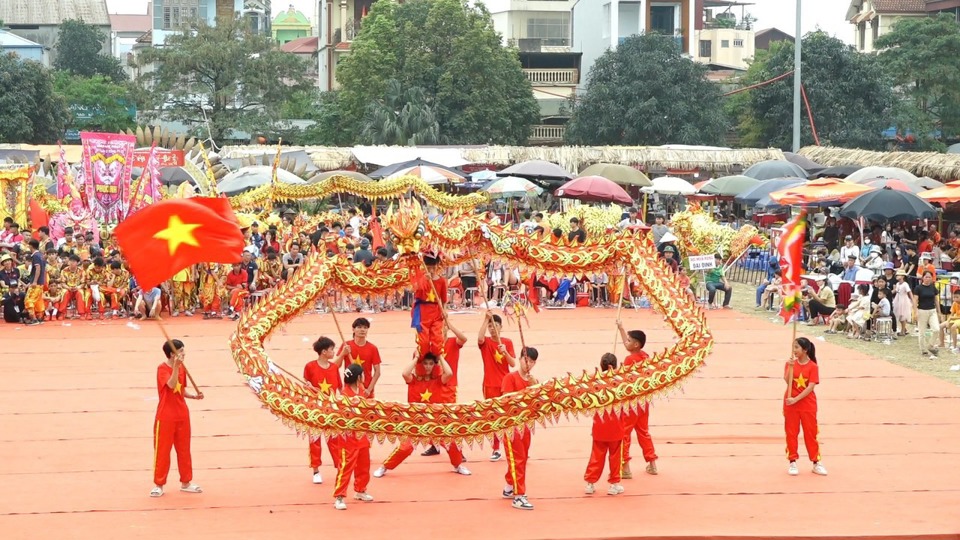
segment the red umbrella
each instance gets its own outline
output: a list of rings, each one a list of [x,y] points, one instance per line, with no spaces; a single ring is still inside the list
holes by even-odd
[[[615,202],[627,205],[633,204],[633,200],[624,189],[612,181],[600,176],[584,176],[572,180],[563,185],[555,191],[555,195],[559,197],[571,198],[589,202]]]

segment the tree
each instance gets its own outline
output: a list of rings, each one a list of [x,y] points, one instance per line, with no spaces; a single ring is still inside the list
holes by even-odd
[[[629,37],[615,49],[605,52],[595,63],[589,74],[586,93],[572,103],[572,115],[566,130],[566,140],[572,144],[593,145],[657,145],[667,143],[699,145],[713,145],[722,143],[726,129],[726,116],[722,111],[720,89],[706,79],[707,67],[683,57],[672,36],[649,34]]]
[[[903,18],[895,24],[891,32],[880,37],[875,44],[880,49],[879,60],[896,85],[899,100],[894,115],[894,121],[901,131],[912,130],[923,147],[940,146],[934,139],[934,131],[938,126],[944,135],[954,137],[960,134],[960,66],[955,62],[960,52],[960,25],[952,15],[941,14],[937,17]]]
[[[369,144],[409,146],[442,144],[444,139],[440,134],[438,121],[434,110],[428,103],[424,90],[419,87],[405,87],[396,79],[389,81],[385,97],[382,100],[369,104],[361,132],[362,141]]]
[[[54,64],[55,69],[86,77],[91,77],[99,75],[118,83],[128,79],[118,58],[101,53],[106,36],[100,29],[81,20],[71,19],[65,21],[60,25],[59,32],[55,46],[57,54]]]
[[[28,143],[37,144],[52,143],[63,137],[64,122],[67,117],[67,112],[63,101],[54,91],[52,74],[39,63],[31,61],[25,61],[13,53],[0,56],[0,143]]]
[[[70,127],[78,129],[111,132],[118,132],[136,126],[135,113],[131,109],[133,104],[127,87],[113,82],[100,74],[89,78],[58,71],[55,76],[54,88],[65,102],[71,114]]]
[[[802,62],[802,82],[821,144],[844,147],[875,148],[882,146],[881,132],[890,126],[890,116],[894,103],[892,82],[874,56],[861,54],[838,39],[817,30],[803,37]],[[793,103],[793,78],[789,76],[771,83],[765,83],[794,70],[794,44],[790,42],[772,43],[769,54],[759,55],[741,80],[741,86],[763,85],[744,92],[729,105],[737,120],[742,143],[747,146],[788,148],[792,147]],[[814,139],[804,104],[802,123],[802,145],[814,144]]]
[[[483,5],[464,0],[413,0],[400,4],[393,2],[375,2],[351,48],[351,54],[341,61],[337,69],[337,78],[341,85],[340,102],[346,126],[356,138],[366,125],[370,125],[369,104],[387,99],[389,81],[396,80],[403,88],[421,88],[426,105],[433,109],[439,128],[439,135],[451,144],[526,144],[532,125],[539,121],[539,107],[521,67],[515,50],[505,48],[493,27],[491,16]]]
[[[220,20],[214,28],[202,22],[190,22],[179,32],[168,37],[163,47],[147,49],[140,56],[139,62],[142,67],[152,63],[156,69],[146,71],[137,79],[147,97],[144,105],[155,108],[154,116],[169,120],[181,121],[199,127],[198,132],[223,141],[231,130],[258,132],[269,131],[280,118],[284,102],[310,87],[305,62],[295,55],[282,52],[269,37],[252,33],[241,20],[228,21]]]

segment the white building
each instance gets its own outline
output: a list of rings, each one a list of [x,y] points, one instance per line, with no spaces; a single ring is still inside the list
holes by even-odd
[[[227,17],[232,18],[244,12],[244,0],[153,0],[153,23],[151,33],[151,45],[156,46],[162,46],[169,35],[175,34],[182,25],[191,20],[199,18],[214,26],[218,18]]]
[[[878,38],[890,32],[895,24],[901,20],[908,18],[924,17],[928,16],[928,8],[933,13],[933,4],[948,4],[949,2],[937,2],[922,0],[851,0],[846,17],[854,27],[854,46],[860,52],[868,53],[876,51],[875,42]]]
[[[696,47],[693,51],[693,58],[698,62],[738,70],[746,70],[755,56],[756,34],[753,27],[754,20],[746,13],[745,7],[752,4],[723,1],[705,0],[704,5],[704,16],[696,31]],[[739,15],[732,10],[740,6]]]

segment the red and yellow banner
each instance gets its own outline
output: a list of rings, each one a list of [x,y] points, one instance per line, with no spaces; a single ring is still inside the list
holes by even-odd
[[[800,287],[800,282],[802,271],[802,253],[806,229],[806,212],[801,210],[801,213],[786,225],[783,234],[777,243],[777,247],[780,263],[783,291],[783,303],[780,314],[786,324],[799,310],[801,296]]]
[[[107,221],[118,221],[123,218],[129,202],[131,173],[133,164],[133,153],[136,139],[133,135],[81,132],[85,185],[88,205],[95,218],[102,222]]]

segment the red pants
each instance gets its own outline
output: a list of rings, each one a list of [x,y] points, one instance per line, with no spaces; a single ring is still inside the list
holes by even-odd
[[[525,429],[522,435],[515,435],[511,438],[504,440],[506,454],[508,465],[505,477],[506,483],[513,487],[515,497],[516,496],[526,495],[525,477],[528,455],[531,443],[531,433],[529,429]]]
[[[229,305],[236,313],[240,313],[243,311],[244,303],[244,299],[249,296],[249,291],[241,288],[237,288],[230,291]]]
[[[335,461],[339,461],[334,493],[334,497],[346,497],[347,489],[351,475],[354,479],[354,492],[359,493],[365,492],[370,478],[370,449],[368,445],[358,449],[353,443],[344,445],[341,439],[334,445],[339,456]]]
[[[502,396],[502,389],[499,387],[493,387],[483,386],[483,395],[484,399],[490,399]],[[494,452],[500,449],[500,441],[498,437],[494,437],[492,448]]]
[[[309,449],[310,467],[317,470],[322,464],[322,458],[321,460],[323,436],[318,436],[315,440],[311,437],[309,440]],[[331,454],[334,466],[339,467],[338,460],[339,455],[334,444],[335,439],[329,439],[327,443],[328,450]]]
[[[154,433],[154,448],[155,452],[154,475],[154,484],[161,487],[166,484],[171,462],[170,457],[171,448],[176,449],[178,469],[181,483],[189,483],[192,479],[192,463],[190,451],[190,424],[189,419],[167,421],[155,420]]]
[[[63,298],[59,307],[61,313],[66,313],[69,305],[72,300],[75,303],[77,316],[78,315],[82,316],[87,314],[87,306],[84,298],[82,292],[78,290],[74,291],[66,290],[64,294]]]
[[[383,465],[388,470],[393,470],[408,457],[413,453],[414,447],[410,442],[404,441],[389,455]],[[463,462],[463,456],[458,446],[454,444],[442,446],[447,452],[452,466],[457,467]]]
[[[438,357],[444,355],[444,338],[443,329],[444,325],[442,316],[432,317],[428,317],[421,320],[421,331],[417,333],[416,341],[418,358],[423,358],[421,357],[430,351]]]
[[[101,305],[101,311],[103,311],[105,305],[109,305],[110,309],[117,310],[119,309],[119,301],[122,291],[115,288],[105,287],[101,287],[101,294],[103,298]]]
[[[798,438],[802,427],[805,445],[809,457],[812,462],[820,462],[820,456],[818,438],[818,428],[816,414],[816,410],[806,411],[798,410],[791,406],[787,406],[784,410],[787,456],[789,461],[794,461],[798,459]]]
[[[610,469],[608,479],[610,484],[620,483],[623,460],[622,451],[624,445],[622,440],[612,441],[603,441],[593,440],[592,449],[584,477],[584,480],[589,483],[594,483],[598,482],[603,472],[605,458],[608,459]]]
[[[630,459],[630,448],[632,441],[632,433],[636,432],[638,442],[643,452],[644,460],[649,463],[657,459],[653,442],[649,432],[648,424],[651,404],[647,403],[646,405],[639,409],[637,413],[627,413],[623,414],[624,430],[625,435],[622,451],[623,459],[623,463],[629,463]]]

